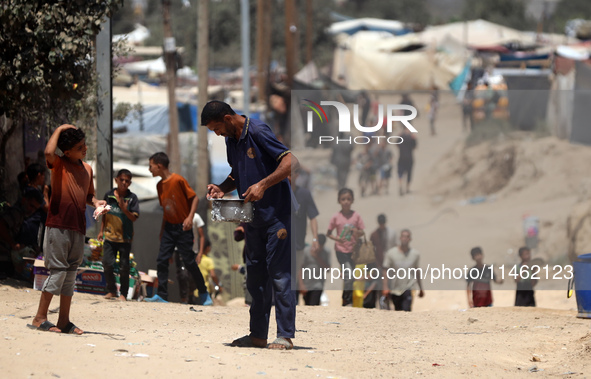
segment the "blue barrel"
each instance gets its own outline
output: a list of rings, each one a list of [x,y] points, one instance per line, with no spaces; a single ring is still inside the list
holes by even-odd
[[[591,254],[582,254],[584,255],[579,255],[577,260],[573,262],[575,291],[578,310],[577,318],[591,318]]]

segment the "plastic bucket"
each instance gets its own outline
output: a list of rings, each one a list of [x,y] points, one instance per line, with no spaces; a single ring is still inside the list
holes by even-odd
[[[577,260],[573,262],[575,291],[578,311],[577,317],[582,318],[591,318],[591,254],[582,254],[584,255],[579,255]]]

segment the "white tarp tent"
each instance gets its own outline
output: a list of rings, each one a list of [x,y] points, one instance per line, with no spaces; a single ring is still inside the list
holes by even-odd
[[[424,31],[418,34],[424,43],[431,44],[431,43],[438,44],[447,36],[451,37],[456,40],[467,46],[480,48],[498,46],[506,43],[517,42],[525,44],[534,44],[535,40],[532,36],[517,30],[480,19],[477,20],[451,23],[443,25],[427,27]]]
[[[366,32],[359,32],[352,36],[340,35],[334,57],[333,70],[333,80],[349,89],[356,90],[428,90],[434,88],[447,89],[450,83],[464,68],[467,55],[463,46],[451,38],[444,38],[437,44],[424,44],[419,35],[413,34],[398,37],[382,32]]]
[[[326,30],[329,34],[337,35],[343,33],[350,34],[354,34],[360,31],[366,30],[373,31],[386,31],[395,34],[404,30],[405,30],[405,24],[399,21],[370,18],[361,18],[357,19],[354,19],[337,22],[330,25]]]

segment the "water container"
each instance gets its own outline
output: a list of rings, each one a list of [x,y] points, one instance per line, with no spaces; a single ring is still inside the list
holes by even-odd
[[[321,295],[320,302],[321,302],[321,306],[328,306],[329,304],[329,298],[324,291],[323,291]]]
[[[575,291],[578,311],[577,317],[582,318],[591,318],[591,254],[582,254],[584,255],[579,255],[577,260],[573,262]]]
[[[533,249],[537,248],[539,240],[539,225],[540,221],[538,217],[532,216],[524,218],[523,222],[524,236],[525,240],[525,244],[528,248]]]

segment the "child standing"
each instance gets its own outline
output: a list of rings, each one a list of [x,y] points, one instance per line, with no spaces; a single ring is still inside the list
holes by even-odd
[[[303,289],[302,293],[305,305],[314,306],[319,306],[321,302],[321,297],[324,287],[325,278],[321,275],[317,274],[331,267],[330,264],[329,252],[325,249],[326,237],[324,234],[318,234],[318,247],[316,248],[313,246],[309,245],[304,249],[304,253],[302,267],[302,275],[300,275],[304,289]],[[306,273],[304,276],[304,269],[306,269]]]
[[[217,292],[220,293],[222,292],[222,285],[215,272],[215,265],[213,259],[209,255],[211,248],[211,242],[207,239],[205,239],[204,244],[203,254],[201,260],[199,264],[199,268],[202,274],[209,293],[213,293],[210,283],[210,277],[213,282],[218,288]]]
[[[57,128],[49,139],[45,151],[47,166],[51,171],[51,181],[52,191],[47,218],[44,244],[45,266],[51,272],[43,286],[37,313],[29,327],[39,330],[56,332],[82,334],[82,330],[74,325],[69,318],[71,302],[74,290],[77,269],[83,260],[84,242],[86,230],[85,208],[87,204],[98,207],[107,205],[105,201],[96,199],[93,181],[93,172],[91,166],[82,161],[86,155],[87,149],[84,132],[72,125],[65,124]],[[60,308],[57,326],[48,321],[48,309],[54,295],[60,296]],[[57,146],[63,152],[62,156],[56,155]]]
[[[537,283],[537,279],[532,279],[530,278],[532,274],[529,270],[529,263],[531,259],[531,250],[527,247],[521,247],[518,251],[521,261],[517,268],[517,276],[515,280],[517,284],[515,303],[515,306],[534,307],[536,306],[535,298],[533,289]],[[523,266],[527,270],[522,270]]]
[[[160,236],[160,247],[157,262],[158,290],[156,295],[145,301],[158,302],[167,302],[168,296],[168,277],[169,261],[173,254],[176,246],[186,268],[192,276],[199,291],[199,300],[202,305],[213,305],[196,261],[196,255],[192,248],[193,242],[192,224],[198,203],[198,199],[195,193],[188,183],[185,178],[175,173],[171,173],[168,168],[169,164],[169,158],[164,152],[157,152],[149,158],[149,169],[153,176],[158,176],[162,178],[157,185],[158,197],[163,210],[163,218]]]
[[[103,264],[107,285],[105,298],[108,299],[117,297],[117,292],[114,271],[114,265],[116,261],[117,252],[119,252],[120,266],[120,293],[119,300],[126,301],[129,289],[130,255],[132,240],[134,232],[133,224],[139,216],[139,201],[136,195],[129,190],[132,180],[132,173],[126,169],[121,169],[115,179],[117,188],[111,190],[106,193],[104,199],[111,208],[102,219],[98,240],[104,240],[103,249]]]
[[[360,215],[351,209],[351,206],[354,201],[354,195],[352,190],[348,188],[342,188],[338,193],[338,202],[341,206],[341,210],[332,216],[326,236],[336,242],[335,247],[337,259],[343,270],[344,287],[342,297],[342,306],[351,306],[353,302],[353,285],[354,279],[353,274],[354,264],[351,257],[356,243],[357,238],[363,235],[364,224]],[[333,230],[336,230],[336,236],[332,235]]]
[[[490,283],[492,279],[496,284],[502,284],[503,280],[494,275],[494,271],[492,270],[492,266],[483,264],[483,260],[484,256],[481,248],[479,247],[472,248],[470,253],[472,258],[476,264],[470,269],[467,281],[467,292],[469,307],[485,307],[492,306],[493,301],[491,287]],[[476,269],[477,273],[473,270]]]

